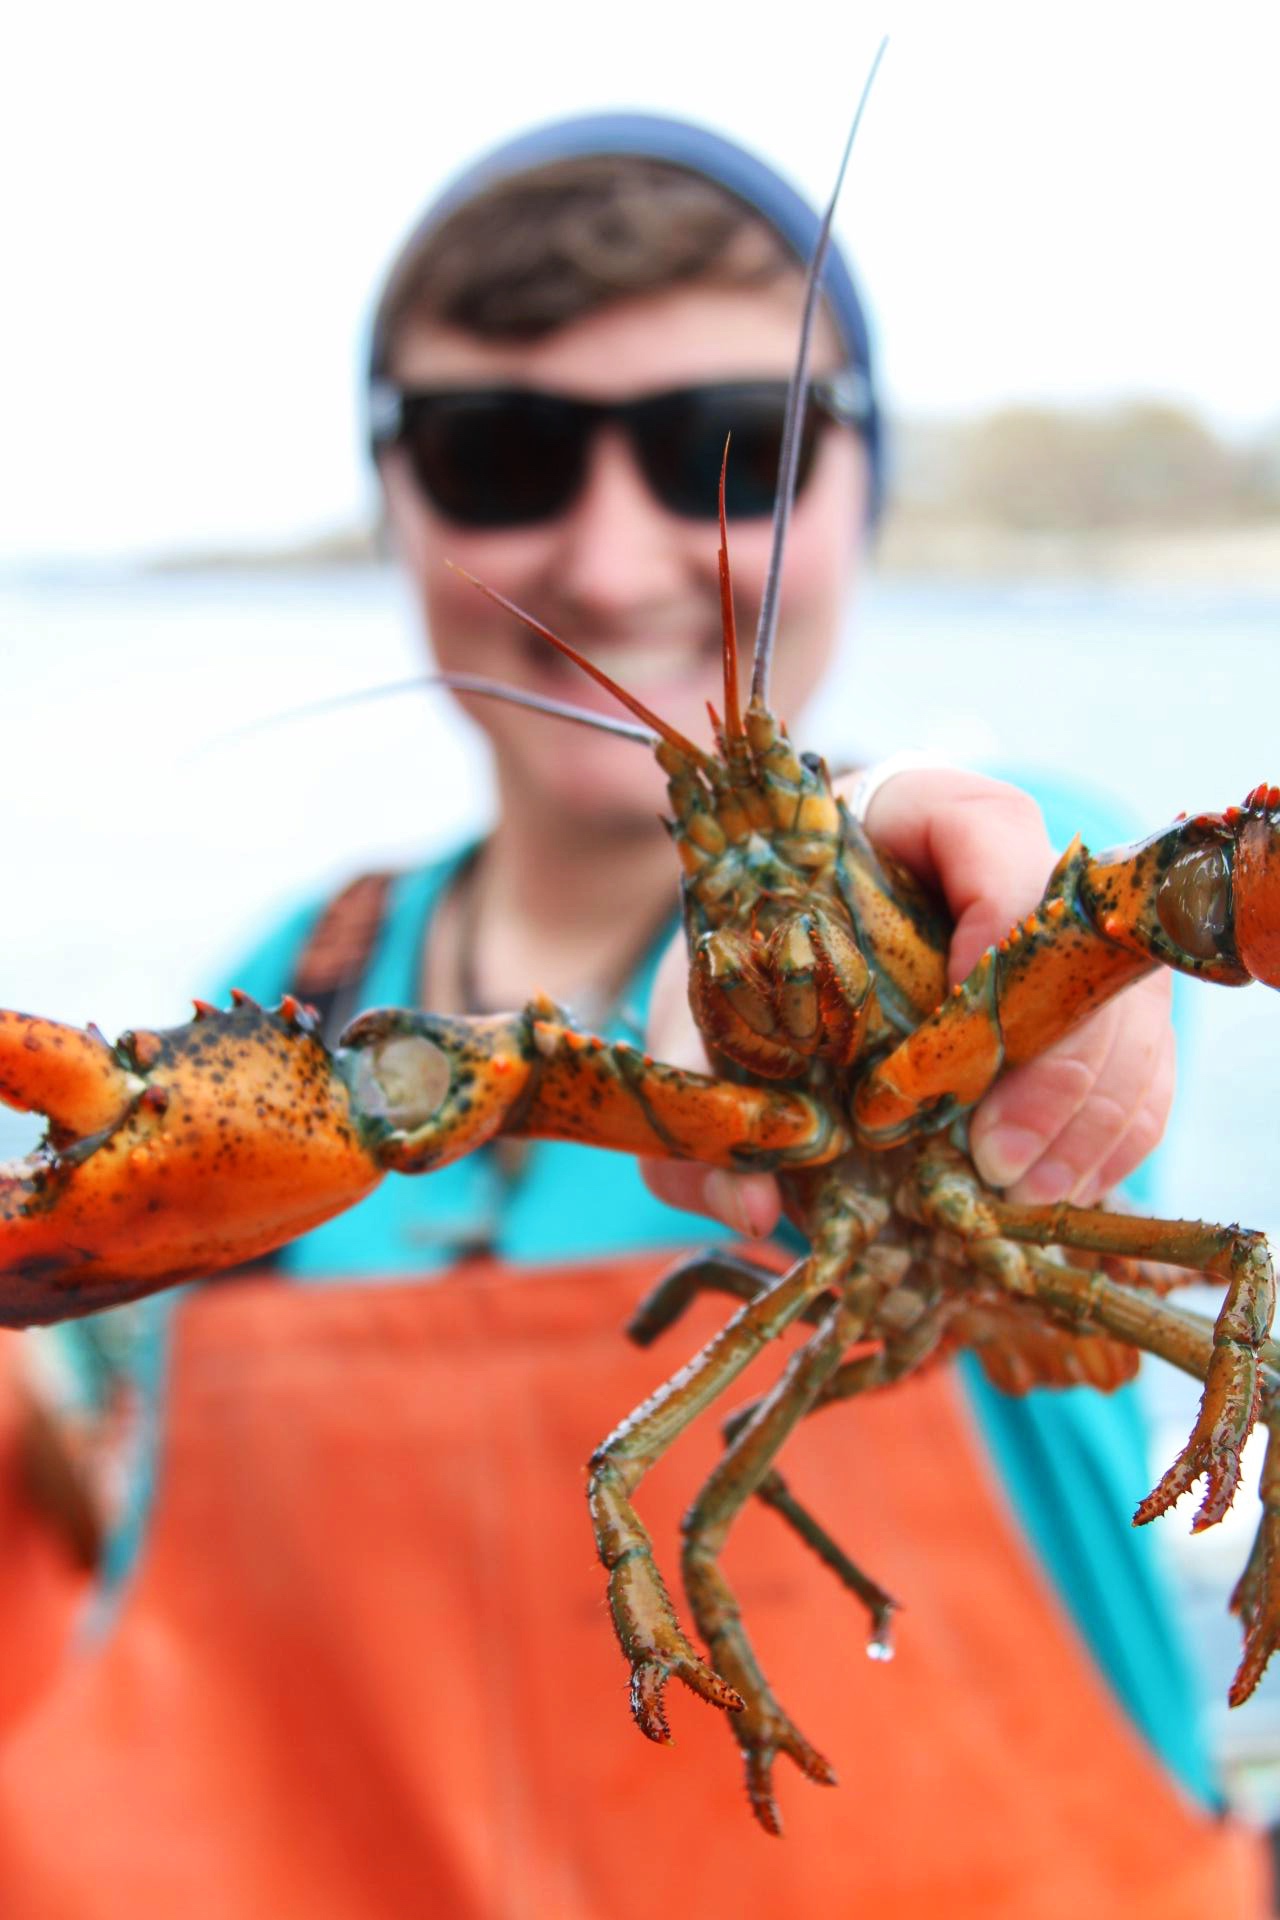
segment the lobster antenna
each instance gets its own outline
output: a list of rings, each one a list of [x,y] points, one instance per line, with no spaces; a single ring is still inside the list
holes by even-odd
[[[658,736],[699,767],[709,771],[712,765],[708,755],[652,711],[589,659],[505,596],[451,561],[446,561],[452,570],[475,587],[491,601],[546,641],[604,688]]]
[[[836,206],[859,125],[888,42],[887,34],[880,42],[861,93],[807,273],[797,356],[788,392],[774,510],[771,551],[756,636],[751,694],[753,702],[768,705],[769,676],[777,623],[781,572],[788,528],[795,495],[801,429],[806,399],[812,335]]]
[[[718,509],[720,536],[719,561],[719,578],[722,614],[725,739],[728,743],[739,741],[745,737],[740,705],[738,649],[729,562],[725,494],[729,441],[727,436],[719,478]]]
[[[197,754],[231,745],[282,724],[309,719],[358,704],[372,702],[425,688],[445,687],[462,692],[494,698],[632,741],[653,749],[659,736],[648,728],[505,685],[482,676],[463,673],[423,673],[410,678],[346,692],[250,721],[195,749]]]
[[[604,715],[547,697],[538,695],[477,675],[445,672],[426,677],[431,683],[459,691],[496,699],[510,704],[558,718],[635,742],[652,750],[658,744],[659,734],[647,727]]]

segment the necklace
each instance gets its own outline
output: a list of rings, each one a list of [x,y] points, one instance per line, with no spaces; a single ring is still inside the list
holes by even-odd
[[[483,841],[464,858],[454,876],[445,905],[452,907],[452,935],[446,934],[445,951],[442,956],[444,981],[452,977],[456,1003],[462,1013],[480,1015],[503,1011],[481,993],[476,964],[479,941],[479,875],[485,850]],[[501,1135],[474,1156],[474,1163],[485,1164],[496,1177],[469,1232],[449,1235],[457,1259],[492,1254],[501,1244],[504,1218],[524,1183],[533,1141]],[[596,1031],[615,1025],[623,1027],[634,1044],[644,1044],[644,1007],[627,1001],[627,989],[664,931],[675,931],[675,915],[667,911],[615,965],[605,983],[593,982],[568,996],[575,1015]],[[441,1237],[418,1227],[418,1235],[438,1245]],[[439,911],[432,918],[438,928],[441,918]],[[455,945],[451,955],[448,949],[450,937]]]
[[[639,1035],[641,1020],[639,1012],[622,1004],[627,988],[663,931],[674,924],[674,915],[668,910],[659,920],[646,926],[640,939],[627,949],[604,979],[585,982],[568,992],[565,997],[575,1018],[585,1027],[600,1030],[619,1017]],[[477,972],[477,956],[479,948],[479,880],[486,843],[480,843],[459,866],[452,888],[456,946],[453,969],[463,1013],[481,1015],[503,1011],[481,992]]]

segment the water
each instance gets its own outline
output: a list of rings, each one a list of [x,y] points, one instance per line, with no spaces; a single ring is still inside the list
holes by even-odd
[[[383,570],[130,576],[0,585],[0,812],[7,825],[0,1002],[106,1029],[181,1021],[278,904],[374,863],[414,860],[486,818],[491,792],[478,736],[439,693],[363,707],[226,742],[234,728],[315,698],[406,676],[419,667],[419,647],[396,580]],[[860,611],[857,638],[801,738],[848,759],[911,746],[963,764],[1041,769],[1090,781],[1144,830],[1182,811],[1236,803],[1260,779],[1280,779],[1280,593],[1251,589],[1075,584],[884,583],[873,584]],[[1280,1084],[1280,1006],[1267,992],[1191,989],[1192,1035],[1182,1054],[1177,1117],[1161,1162],[1165,1211],[1260,1226],[1280,1237],[1274,1091]],[[1223,1620],[1224,1597],[1245,1556],[1254,1515],[1246,1501],[1220,1530],[1191,1544],[1179,1517],[1162,1530],[1188,1603],[1216,1737],[1257,1802],[1268,1805],[1280,1747],[1280,1681],[1269,1682],[1265,1707],[1227,1723],[1220,1702],[1236,1656],[1235,1628]],[[1195,1393],[1158,1367],[1151,1371],[1155,1459],[1171,1459],[1191,1423]],[[33,1144],[35,1126],[0,1109],[0,1159]]]

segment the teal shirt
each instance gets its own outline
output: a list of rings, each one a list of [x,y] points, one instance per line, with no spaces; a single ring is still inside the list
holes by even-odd
[[[966,1393],[1011,1507],[1073,1622],[1126,1713],[1169,1770],[1198,1801],[1216,1806],[1220,1799],[1201,1738],[1195,1688],[1147,1531],[1132,1529],[1129,1515],[1153,1483],[1135,1394],[1039,1390],[1016,1400],[993,1389],[969,1355],[960,1360]],[[445,1271],[465,1252],[483,1249],[516,1263],[534,1264],[689,1246],[692,1222],[653,1199],[628,1157],[557,1142],[536,1142],[512,1177],[489,1149],[421,1178],[388,1177],[365,1201],[284,1250],[281,1270],[297,1282],[321,1284],[332,1275],[385,1278]],[[397,878],[360,998],[364,1006],[415,1004],[425,927],[462,853]],[[161,1444],[168,1331],[175,1295],[164,1295],[131,1309],[131,1373],[143,1390],[152,1439]],[[234,983],[269,1004],[286,988],[318,907],[314,904],[284,920],[234,973]],[[1091,819],[1077,790],[1050,791],[1042,778],[1034,783],[1056,845],[1082,829],[1087,843],[1100,848],[1120,837],[1094,807]],[[117,1586],[142,1548],[153,1474],[140,1473],[131,1505],[109,1548],[106,1585]],[[640,1039],[663,937],[645,958],[606,1031],[611,1038]],[[705,1220],[692,1233],[708,1243],[732,1237]],[[83,1321],[58,1332],[74,1344],[96,1325]]]
[[[629,1157],[559,1142],[532,1142],[515,1176],[508,1176],[493,1149],[482,1150],[422,1178],[388,1178],[363,1202],[282,1251],[281,1264],[290,1275],[322,1281],[326,1276],[427,1274],[447,1269],[464,1253],[481,1249],[517,1263],[534,1264],[687,1245],[704,1228],[653,1198]],[[467,850],[395,880],[380,936],[360,993],[363,1007],[416,1005],[424,928]],[[315,904],[283,923],[235,973],[233,982],[266,1003],[276,1001],[287,984],[317,910]],[[644,958],[605,1029],[608,1038],[641,1043],[654,973],[676,926],[675,916]],[[706,1237],[731,1237],[709,1226]]]

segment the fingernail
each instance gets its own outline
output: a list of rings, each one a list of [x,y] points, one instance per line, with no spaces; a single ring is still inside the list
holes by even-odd
[[[754,1233],[745,1196],[742,1191],[742,1176],[734,1175],[722,1170],[714,1170],[709,1174],[704,1191],[708,1207],[720,1221],[734,1231],[749,1236]]]
[[[988,1184],[1000,1188],[1005,1188],[1021,1177],[1037,1160],[1045,1144],[1043,1136],[1024,1127],[1011,1124],[995,1126],[972,1140],[972,1151],[979,1173]]]
[[[724,1224],[745,1237],[758,1238],[771,1232],[778,1219],[779,1205],[774,1183],[768,1177],[757,1175],[736,1175],[723,1170],[713,1170],[708,1177],[704,1191],[708,1207]]]

